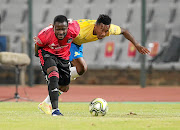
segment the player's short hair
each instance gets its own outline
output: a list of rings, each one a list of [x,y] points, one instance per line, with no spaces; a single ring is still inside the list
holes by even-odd
[[[54,24],[56,23],[54,22],[61,22],[59,23],[67,22],[67,26],[68,25],[68,21],[66,16],[62,15],[57,15],[54,19],[53,25]]]
[[[98,24],[102,23],[106,25],[110,25],[111,23],[111,19],[108,15],[104,14],[100,14],[96,22],[96,24]]]

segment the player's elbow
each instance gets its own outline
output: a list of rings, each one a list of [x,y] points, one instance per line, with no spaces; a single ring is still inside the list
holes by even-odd
[[[35,56],[38,57],[40,57],[37,55],[39,54],[35,52]]]
[[[129,32],[127,29],[121,28],[121,33],[124,35],[128,34]]]

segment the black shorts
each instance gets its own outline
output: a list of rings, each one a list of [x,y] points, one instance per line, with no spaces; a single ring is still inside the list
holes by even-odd
[[[59,80],[58,84],[64,86],[69,84],[70,82],[70,64],[69,60],[65,60],[60,57],[58,57],[42,49],[39,49],[38,53],[40,60],[41,65],[43,73],[46,75],[47,75],[47,70],[49,67],[56,66],[58,68],[59,74]]]

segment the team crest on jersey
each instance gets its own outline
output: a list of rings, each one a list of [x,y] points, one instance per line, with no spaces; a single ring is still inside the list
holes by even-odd
[[[70,43],[74,40],[71,38],[69,39],[68,39],[67,43]]]

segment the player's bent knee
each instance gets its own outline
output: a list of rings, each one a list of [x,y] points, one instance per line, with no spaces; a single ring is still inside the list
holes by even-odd
[[[50,74],[50,72],[55,71],[59,72],[58,71],[58,68],[56,66],[52,66],[47,69],[47,73]]]
[[[52,80],[54,76],[55,77],[57,78],[57,82],[58,84],[59,76],[59,72],[55,70],[54,70],[50,72],[49,71],[48,78],[48,79]]]
[[[69,85],[65,86],[60,86],[59,89],[60,90],[63,92],[67,92],[69,89]]]
[[[84,66],[81,66],[80,70],[78,72],[79,75],[83,75],[87,70],[87,65],[82,65]]]

